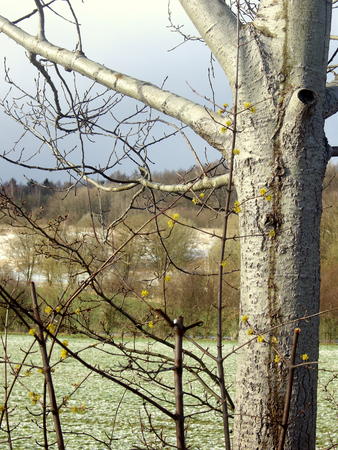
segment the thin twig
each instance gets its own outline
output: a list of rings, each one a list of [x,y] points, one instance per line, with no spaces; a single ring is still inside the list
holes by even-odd
[[[44,328],[41,319],[40,315],[39,308],[35,286],[34,282],[31,282],[31,292],[33,309],[34,317],[39,329],[37,339],[39,344],[43,365],[43,370],[45,378],[45,382],[47,387],[50,403],[50,408],[52,413],[57,443],[59,450],[64,450],[65,448],[60,418],[59,411],[57,404],[54,386],[52,377],[51,373],[51,369],[47,352],[46,343],[46,339],[44,335]]]

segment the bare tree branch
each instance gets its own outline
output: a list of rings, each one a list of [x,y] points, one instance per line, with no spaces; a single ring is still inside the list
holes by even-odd
[[[45,32],[45,18],[44,14],[43,7],[40,2],[40,0],[34,0],[38,11],[39,17],[39,30],[37,34],[39,38],[39,39],[44,40],[46,39]]]
[[[14,20],[12,23],[16,24],[31,17],[36,14],[39,10],[38,9],[34,9],[29,13],[23,16],[18,19]],[[51,0],[51,1],[47,3],[42,5],[42,8],[48,7],[56,1],[57,0]]]
[[[72,170],[80,176],[81,178],[102,191],[111,192],[119,192],[129,190],[139,185],[164,192],[177,193],[181,192],[185,193],[189,191],[199,191],[209,189],[216,189],[227,185],[229,181],[229,175],[227,174],[211,177],[210,178],[204,175],[202,179],[185,183],[168,185],[157,182],[153,182],[143,177],[138,178],[122,185],[105,185],[94,180],[83,171],[83,167],[80,167],[72,163],[63,156],[54,142],[47,140],[34,128],[27,125],[26,126],[32,134],[46,144],[52,151],[58,162]],[[144,169],[140,168],[143,174]],[[4,159],[9,160],[8,158],[4,157]]]
[[[235,79],[235,68],[236,48],[237,44],[236,35],[237,23],[235,14],[231,10],[229,6],[219,0],[180,0],[180,3],[206,43],[213,53],[231,82]]]
[[[211,177],[212,178],[205,177],[200,180],[194,182],[190,182],[185,184],[178,184],[168,185],[156,182],[153,182],[144,178],[140,178],[127,184],[120,186],[111,186],[103,185],[99,183],[87,176],[83,174],[83,178],[88,182],[93,185],[97,188],[104,191],[113,192],[118,192],[130,189],[138,185],[139,185],[164,192],[176,193],[192,191],[200,191],[202,190],[219,188],[227,185],[229,177],[227,173],[219,176]]]
[[[177,119],[191,127],[194,131],[214,147],[223,149],[225,137],[219,133],[219,124],[223,125],[223,119],[213,112],[198,104],[144,81],[139,80],[109,69],[104,66],[85,57],[84,53],[77,51],[71,51],[54,45],[29,34],[20,28],[14,25],[6,18],[0,15],[0,30],[32,54],[42,56],[50,61],[60,65],[69,70],[73,70],[111,89],[140,101],[149,106]]]
[[[338,146],[334,146],[332,147],[331,148],[331,157],[338,157]]]
[[[327,118],[331,117],[333,115],[338,112],[338,82],[337,78],[332,82],[327,84],[326,91],[326,95],[324,107],[324,117]]]

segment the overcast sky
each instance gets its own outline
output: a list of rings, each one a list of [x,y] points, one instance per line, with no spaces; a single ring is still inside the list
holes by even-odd
[[[72,4],[77,12],[82,28],[84,51],[88,57],[113,69],[159,85],[167,78],[165,88],[176,93],[203,103],[189,88],[187,82],[203,95],[212,96],[208,81],[208,69],[210,58],[210,51],[200,42],[189,42],[172,51],[168,51],[181,42],[181,38],[169,29],[167,0],[85,0],[73,0]],[[13,78],[22,84],[25,88],[30,89],[35,72],[28,62],[25,51],[1,34],[0,56],[1,62],[5,56]],[[195,163],[190,153],[186,151],[186,144],[180,140],[176,140],[171,144],[163,144],[154,150],[152,156],[158,170],[187,168]],[[73,27],[61,20],[47,16],[47,38],[53,43],[72,50],[77,42]],[[14,19],[30,11],[34,6],[34,0],[17,1],[9,0],[1,0],[0,14],[10,19]],[[18,128],[0,112],[1,127],[0,150],[7,150],[18,137]],[[11,177],[22,179],[24,173],[29,178],[41,179],[47,176],[51,178],[50,173],[38,175],[36,171],[28,172],[0,161],[0,178],[3,182]],[[217,103],[231,102],[230,92],[225,78],[216,63],[216,77],[215,86]],[[185,32],[196,35],[195,30],[186,17],[177,0],[171,0],[174,23],[185,25]],[[327,131],[329,142],[338,146],[337,125],[337,117],[330,121]],[[24,22],[24,29],[32,34],[36,32],[36,18]],[[197,138],[193,143],[202,158],[205,151],[205,143]],[[2,97],[8,88],[4,82],[3,68],[1,63],[0,76],[0,94]],[[216,151],[207,149],[208,160],[214,160],[219,156]],[[60,14],[66,11],[66,2],[57,2]],[[25,141],[25,146],[35,146],[34,141]],[[39,157],[44,162],[48,162],[48,157],[44,154]],[[54,179],[60,178],[59,174]]]

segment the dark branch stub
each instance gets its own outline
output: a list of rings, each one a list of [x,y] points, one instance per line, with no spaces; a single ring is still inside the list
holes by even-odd
[[[331,149],[331,153],[330,157],[338,157],[338,146],[332,146]]]
[[[315,95],[314,91],[313,91],[309,89],[300,89],[297,94],[299,100],[303,103],[307,105],[311,105],[311,104],[315,103],[316,99],[316,95]]]

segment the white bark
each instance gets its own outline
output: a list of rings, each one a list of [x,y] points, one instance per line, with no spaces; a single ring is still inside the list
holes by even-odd
[[[278,446],[285,382],[285,370],[273,362],[275,354],[272,346],[269,342],[272,336],[277,336],[279,342],[277,347],[287,362],[290,352],[290,340],[293,328],[298,326],[302,329],[297,355],[307,353],[314,362],[318,357],[318,320],[302,321],[284,326],[266,334],[262,331],[317,312],[319,308],[319,230],[321,207],[321,185],[329,155],[323,129],[327,48],[329,32],[330,8],[327,3],[309,0],[298,2],[263,1],[259,19],[242,34],[241,67],[239,101],[259,102],[256,114],[244,113],[239,118],[240,132],[237,145],[241,152],[236,159],[235,182],[238,198],[243,207],[240,216],[240,234],[247,237],[241,241],[241,315],[248,315],[250,325],[258,335],[263,334],[266,343],[253,342],[240,351],[236,381],[237,392],[234,449],[274,449]],[[309,370],[302,368],[296,371],[286,449],[315,449],[316,389],[316,368]],[[240,345],[247,341],[249,325],[242,324],[239,336]],[[260,188],[266,188],[271,201],[259,193]]]
[[[219,128],[224,123],[223,119],[212,111],[187,99],[174,94],[149,83],[109,69],[102,65],[85,57],[85,55],[56,46],[47,41],[31,35],[27,33],[22,29],[14,25],[4,17],[0,15],[0,30],[32,54],[41,56],[70,70],[77,72],[89,78],[106,87],[140,101],[153,108],[179,120],[190,127],[214,147],[223,149],[225,137],[219,133]]]
[[[82,175],[79,170],[79,174],[87,181],[99,189],[108,192],[119,192],[130,189],[139,185],[155,190],[172,193],[181,193],[196,192],[208,189],[216,189],[225,186],[227,186],[229,178],[228,174],[225,174],[213,177],[204,177],[197,181],[178,184],[173,184],[169,185],[157,182],[154,182],[141,177],[133,182],[119,186],[103,185],[83,174]]]
[[[181,4],[202,37],[218,61],[228,77],[230,82],[233,83],[235,78],[236,56],[236,47],[237,49],[236,36],[237,22],[236,17],[225,3],[219,0],[180,0]]]

